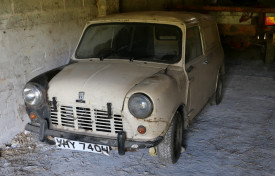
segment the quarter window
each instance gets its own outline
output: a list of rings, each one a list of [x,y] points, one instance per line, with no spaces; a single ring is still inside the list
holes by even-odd
[[[187,28],[186,33],[186,38],[185,59],[185,63],[187,63],[192,60],[202,55],[202,48],[200,32],[198,26],[194,26],[196,27]]]

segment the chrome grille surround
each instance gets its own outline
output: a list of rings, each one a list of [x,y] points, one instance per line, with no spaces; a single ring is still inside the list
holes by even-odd
[[[90,134],[106,135],[107,134],[112,136],[116,136],[119,131],[123,131],[123,120],[121,114],[112,114],[112,118],[108,118],[108,113],[104,110],[95,109],[87,107],[69,106],[62,105],[57,107],[57,111],[56,112],[52,106],[51,109],[51,113],[50,122],[53,128],[58,129],[68,130],[69,131],[82,132]]]

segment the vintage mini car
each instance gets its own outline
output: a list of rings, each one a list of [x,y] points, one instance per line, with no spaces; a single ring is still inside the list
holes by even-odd
[[[175,163],[180,156],[184,131],[191,119],[195,117],[209,101],[219,104],[222,100],[223,78],[224,73],[223,52],[220,42],[217,26],[215,19],[209,16],[197,13],[177,12],[133,12],[112,15],[95,19],[87,24],[77,47],[69,63],[63,66],[40,75],[29,81],[24,88],[23,93],[26,109],[31,121],[26,127],[27,130],[39,133],[40,140],[52,139],[59,148],[72,149],[101,153],[108,155],[111,148],[117,149],[119,154],[124,155],[125,151],[143,148],[155,148],[160,161],[166,163]]]

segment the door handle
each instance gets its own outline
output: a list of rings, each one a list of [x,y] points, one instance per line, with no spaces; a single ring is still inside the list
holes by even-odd
[[[203,64],[208,64],[208,60],[206,60],[208,59],[204,60]]]
[[[187,71],[185,72],[190,73],[194,67],[192,65],[185,70]]]

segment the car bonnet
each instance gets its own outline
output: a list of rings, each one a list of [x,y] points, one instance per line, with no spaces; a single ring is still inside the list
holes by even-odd
[[[50,102],[54,96],[59,104],[59,105],[68,106],[93,107],[99,109],[106,109],[107,103],[112,103],[112,109],[120,112],[123,106],[124,99],[128,91],[146,78],[164,69],[163,68],[157,67],[151,67],[150,65],[131,62],[113,63],[104,62],[81,62],[67,66],[51,80],[49,84],[48,97]],[[79,99],[83,99],[82,103]]]

